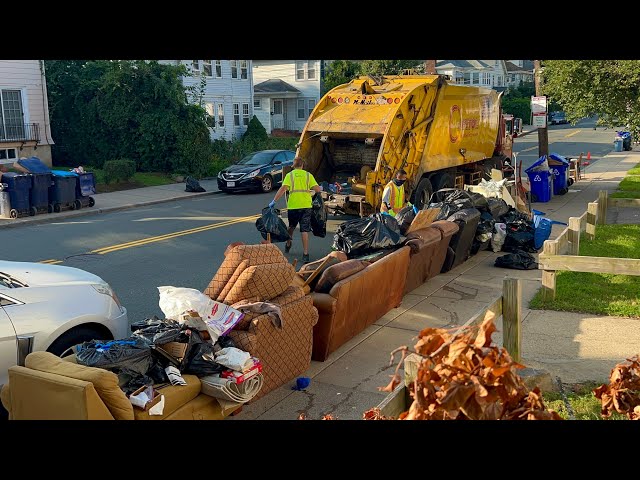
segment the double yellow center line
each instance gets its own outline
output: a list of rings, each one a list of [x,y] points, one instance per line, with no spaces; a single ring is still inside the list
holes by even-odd
[[[254,220],[260,217],[260,215],[253,215],[251,216],[241,217],[226,221],[185,230],[124,243],[100,248],[90,251],[91,254],[105,254],[117,251],[140,246],[158,242],[168,240],[182,236],[198,233],[224,227],[235,224]],[[39,263],[50,264],[58,264],[64,262],[60,260],[51,259],[42,261]]]

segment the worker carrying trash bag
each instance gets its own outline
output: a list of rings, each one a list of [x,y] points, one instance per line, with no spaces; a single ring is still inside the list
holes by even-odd
[[[273,207],[279,198],[283,196],[288,190],[289,194],[287,204],[289,227],[288,231],[292,239],[285,244],[285,252],[289,252],[292,245],[293,233],[298,224],[300,225],[300,230],[302,238],[303,252],[303,263],[307,263],[310,261],[308,252],[309,236],[311,229],[312,203],[312,192],[320,192],[321,188],[317,183],[313,175],[303,169],[304,164],[302,158],[296,157],[293,161],[293,170],[286,175],[279,190],[268,207]]]
[[[395,178],[388,183],[384,188],[380,210],[381,212],[395,217],[405,205],[405,193],[403,184],[406,182],[407,174],[404,169],[400,169],[395,173]]]

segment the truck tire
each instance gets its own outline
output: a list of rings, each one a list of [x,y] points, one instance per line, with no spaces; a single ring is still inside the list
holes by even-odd
[[[431,183],[428,178],[424,178],[419,182],[414,194],[414,200],[413,204],[419,209],[421,209],[426,205],[428,205],[430,199],[433,192],[433,188]]]
[[[433,186],[433,192],[437,192],[442,189],[447,188],[454,188],[454,180],[452,176],[448,173],[441,173],[433,176],[430,180]],[[443,192],[443,193],[434,197],[433,201],[437,202],[441,201],[440,198],[436,198],[451,192]]]

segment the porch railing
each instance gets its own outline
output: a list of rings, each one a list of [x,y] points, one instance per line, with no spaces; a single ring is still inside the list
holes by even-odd
[[[39,124],[35,123],[25,124],[4,124],[0,123],[0,143],[31,141],[39,142],[40,140]]]

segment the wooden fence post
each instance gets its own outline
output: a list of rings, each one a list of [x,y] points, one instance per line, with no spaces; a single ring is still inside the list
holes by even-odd
[[[596,219],[598,207],[598,203],[594,202],[590,202],[588,205],[587,214],[586,238],[593,241],[595,234]]]
[[[521,301],[522,295],[521,280],[516,278],[505,278],[503,282],[503,331],[504,329],[503,344],[504,348],[508,351],[514,361],[521,362],[521,343],[522,337],[521,333],[522,309]]]
[[[552,301],[555,299],[556,287],[556,270],[543,270],[542,275],[542,295],[543,301]],[[545,240],[543,250],[543,255],[547,256],[558,255],[558,243],[555,241]]]
[[[597,225],[605,225],[606,223],[608,196],[608,192],[600,189],[598,197],[598,204]]]
[[[570,243],[569,248],[569,255],[579,255],[580,229],[580,217],[569,217],[569,224],[568,239]]]

